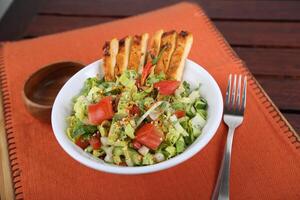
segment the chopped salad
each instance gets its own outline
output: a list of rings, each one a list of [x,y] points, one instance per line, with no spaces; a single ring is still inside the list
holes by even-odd
[[[206,122],[208,105],[206,100],[200,96],[199,88],[191,90],[189,83],[185,81],[166,80],[165,73],[155,74],[151,71],[146,78],[139,75],[135,70],[126,70],[116,81],[110,82],[98,77],[92,77],[87,79],[80,94],[74,98],[73,112],[68,119],[69,125],[67,129],[67,135],[74,143],[88,153],[111,164],[126,166],[142,166],[155,164],[171,158],[183,152],[188,146],[192,144],[201,133]]]

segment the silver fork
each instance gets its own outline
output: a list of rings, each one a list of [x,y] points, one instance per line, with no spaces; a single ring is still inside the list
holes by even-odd
[[[239,75],[238,80],[238,85],[237,82],[237,74],[234,75],[233,86],[232,85],[232,75],[230,74],[228,81],[228,85],[226,93],[226,101],[224,107],[224,121],[229,127],[227,138],[222,163],[220,168],[216,185],[212,196],[212,200],[229,200],[229,190],[230,170],[230,166],[232,145],[234,132],[237,127],[240,126],[243,120],[244,112],[246,105],[247,81],[246,75],[243,79],[243,88],[241,94],[242,82],[242,75]]]

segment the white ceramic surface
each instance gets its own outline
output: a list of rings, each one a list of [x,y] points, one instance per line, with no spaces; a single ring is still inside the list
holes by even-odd
[[[53,106],[51,119],[53,131],[57,140],[63,149],[73,158],[79,162],[91,168],[106,172],[118,174],[137,174],[148,173],[162,170],[176,165],[188,159],[204,148],[214,135],[221,121],[223,109],[223,104],[222,95],[217,84],[211,75],[202,67],[190,60],[187,60],[183,75],[183,79],[189,82],[192,88],[194,88],[201,84],[200,91],[201,95],[208,101],[208,118],[202,134],[182,153],[166,161],[154,165],[137,167],[126,167],[109,164],[99,159],[93,157],[78,147],[68,139],[66,132],[67,124],[66,119],[70,114],[72,110],[72,98],[76,95],[78,95],[83,86],[84,82],[88,77],[92,77],[98,74],[102,74],[100,66],[103,62],[101,60],[90,64],[78,72],[71,78],[67,81],[58,94],[56,98]]]

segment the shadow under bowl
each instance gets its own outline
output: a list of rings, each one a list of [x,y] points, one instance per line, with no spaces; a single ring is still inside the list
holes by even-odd
[[[77,72],[85,66],[81,63],[69,61],[60,62],[49,64],[33,73],[25,82],[22,94],[25,104],[29,112],[36,118],[42,121],[50,123],[50,119],[52,107],[57,94],[61,88],[66,82],[70,78]]]

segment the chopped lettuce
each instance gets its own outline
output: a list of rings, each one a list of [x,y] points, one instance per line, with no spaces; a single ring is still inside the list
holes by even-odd
[[[178,131],[181,135],[186,136],[188,136],[188,134],[184,128],[183,128],[175,115],[174,115],[170,117],[171,123],[172,121],[174,128],[175,126],[176,131]]]
[[[185,141],[184,141],[183,137],[180,137],[177,141],[175,145],[176,146],[176,150],[177,154],[178,154],[184,151],[186,147]]]
[[[193,135],[196,137],[200,135],[201,133],[201,131],[204,126],[206,122],[204,118],[199,114],[197,113],[190,121],[193,132]]]
[[[194,117],[196,113],[196,111],[194,107],[192,106],[194,105],[189,105],[187,106],[185,111],[186,111],[187,116],[192,117]]]
[[[193,91],[192,91],[188,97],[189,101],[189,103],[193,104],[196,100],[200,98],[200,93],[198,89],[197,89]]]
[[[182,102],[175,100],[174,101],[171,105],[171,107],[175,110],[185,110],[186,104],[185,104]]]
[[[129,88],[135,85],[137,75],[136,71],[132,70],[128,70],[126,71],[120,76],[119,81],[122,85]]]
[[[154,158],[152,154],[148,153],[143,157],[142,164],[145,165],[150,165],[154,164]]]
[[[155,74],[152,72],[148,77],[146,81],[146,85],[149,86],[153,85],[155,83],[165,79],[165,77],[166,77],[164,73],[162,72],[159,74]]]
[[[140,101],[144,99],[148,94],[147,92],[143,91],[141,92],[137,92],[132,94],[132,97],[133,101]]]
[[[95,87],[92,87],[90,91],[88,93],[86,97],[86,100],[91,103],[95,103],[99,101],[101,99],[102,95],[101,96],[102,91],[99,87],[93,86]]]
[[[117,113],[119,114],[123,114],[127,115],[128,114],[128,110],[129,104],[131,100],[131,95],[129,91],[124,91],[121,96],[119,100],[119,102],[117,108]]]
[[[176,143],[180,136],[181,135],[180,132],[179,132],[171,125],[169,128],[169,129],[166,135],[166,142],[167,142],[172,145]]]
[[[130,123],[127,123],[125,127],[125,134],[132,139],[136,138],[135,137],[134,132],[135,130]]]
[[[104,151],[100,149],[98,150],[93,150],[92,152],[93,156],[98,157],[104,154]]]
[[[176,155],[176,148],[173,146],[169,146],[165,148],[165,150],[167,153],[167,157],[170,158]]]
[[[91,152],[93,151],[93,147],[91,146],[89,146],[83,150],[86,152],[92,153]]]
[[[77,138],[82,135],[86,135],[94,133],[97,131],[97,127],[90,125],[83,124],[79,119],[74,116],[72,117],[70,117],[68,121],[69,121],[69,126],[67,130],[68,136],[73,139]]]
[[[112,143],[116,141],[119,138],[120,134],[120,130],[121,132],[119,121],[113,121],[110,128],[108,135],[108,138],[109,142],[113,142]]]
[[[142,156],[136,151],[133,149],[126,147],[122,150],[124,151],[125,160],[128,166],[141,165],[142,160]]]
[[[89,78],[84,82],[84,86],[82,92],[81,91],[82,95],[86,96],[93,87],[99,86],[100,82],[101,84],[101,79],[100,81],[97,77],[92,77],[94,78]]]
[[[121,156],[124,155],[123,148],[124,147],[114,147],[113,152],[112,150],[113,158],[113,162],[118,165],[119,164],[122,162]]]
[[[190,93],[190,87],[189,83],[188,83],[185,81],[183,81],[175,92],[175,96],[178,98],[184,97],[188,97],[188,96]]]
[[[84,121],[86,120],[87,116],[87,107],[89,103],[86,97],[82,95],[78,97],[75,103],[73,108],[75,113],[75,115],[79,120]]]
[[[111,124],[109,121],[106,120],[104,121],[99,125],[98,124],[97,128],[99,131],[102,137],[104,137],[108,136],[108,134]]]
[[[207,101],[203,98],[201,98],[195,102],[194,107],[195,107],[197,111],[202,109],[206,109],[207,107]]]
[[[105,81],[96,77],[87,79],[81,92],[78,96],[74,98],[73,113],[68,119],[68,127],[66,131],[69,138],[74,142],[80,137],[84,140],[89,140],[92,135],[98,135],[102,144],[100,150],[94,150],[90,144],[84,151],[107,162],[119,165],[125,162],[129,166],[151,165],[173,157],[183,152],[201,133],[206,122],[208,104],[206,100],[201,97],[199,88],[192,90],[187,82],[183,81],[173,95],[162,95],[153,87],[153,83],[166,79],[165,73],[157,74],[152,70],[146,80],[145,85],[141,86],[136,85],[136,81],[139,75],[133,70],[127,70],[113,82]],[[135,138],[136,130],[146,122],[151,122],[164,133],[163,140],[156,150],[149,150],[145,144],[144,148],[148,149],[147,151],[133,149],[133,142]],[[112,96],[114,113],[112,119],[106,120],[96,126],[89,124],[88,117],[88,105],[99,102],[104,96]],[[186,115],[178,119],[174,113],[179,110],[185,111]],[[132,112],[133,104],[137,106],[140,110]]]
[[[153,98],[151,97],[146,97],[143,101],[144,106],[148,108],[152,106],[151,105],[155,102]]]

